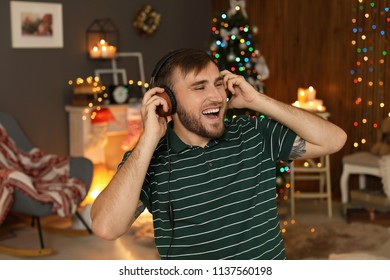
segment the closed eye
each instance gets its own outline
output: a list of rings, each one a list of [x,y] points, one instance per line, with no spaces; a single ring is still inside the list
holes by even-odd
[[[219,76],[215,81],[214,83],[215,87],[220,88],[222,86],[224,86],[223,81],[223,77],[221,76]]]

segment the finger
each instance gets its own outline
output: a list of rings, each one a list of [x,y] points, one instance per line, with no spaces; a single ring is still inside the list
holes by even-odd
[[[159,87],[155,87],[147,91],[144,95],[142,102],[142,104],[146,104],[148,101],[149,100],[150,100],[152,96],[157,95],[155,94],[164,92],[164,89]]]
[[[231,76],[227,77],[227,88],[233,95],[235,92],[235,86],[237,85],[237,81],[238,77],[234,75],[229,75]]]
[[[146,104],[147,107],[151,109],[147,109],[149,110],[156,114],[156,116],[162,116],[167,114],[169,110],[169,105],[166,99],[157,94],[156,94],[152,96]]]
[[[222,76],[226,76],[225,75],[231,74],[231,72],[227,70],[223,70],[220,72]]]
[[[226,70],[225,69],[226,73],[223,77],[223,80],[224,86],[227,90],[229,86],[229,81],[232,79],[233,75],[233,74]]]

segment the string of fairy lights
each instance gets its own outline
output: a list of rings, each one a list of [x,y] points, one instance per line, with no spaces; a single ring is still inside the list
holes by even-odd
[[[355,149],[359,149],[364,147],[364,145],[372,145],[377,139],[377,131],[385,117],[390,116],[390,112],[386,103],[386,89],[385,85],[386,75],[386,64],[388,53],[387,47],[388,31],[390,21],[389,0],[356,0],[352,9],[353,15],[352,22],[353,26],[352,31],[353,32],[352,47],[355,54],[355,59],[354,64],[351,70],[351,75],[353,80],[354,112],[354,118],[353,125],[355,129],[352,141]]]

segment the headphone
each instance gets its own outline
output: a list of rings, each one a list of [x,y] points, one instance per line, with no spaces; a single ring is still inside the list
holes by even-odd
[[[179,49],[170,52],[161,58],[156,65],[152,73],[152,75],[150,81],[150,86],[153,87],[157,86],[163,88],[165,91],[162,93],[157,93],[157,95],[163,98],[167,101],[169,109],[168,112],[163,111],[161,106],[160,105],[157,109],[158,116],[165,117],[173,114],[176,113],[177,104],[173,91],[166,85],[155,85],[155,80],[161,70],[166,63],[175,55],[184,51],[184,49]]]
[[[173,91],[166,85],[161,84],[159,85],[155,85],[155,80],[166,63],[175,55],[184,51],[184,49],[179,49],[170,52],[161,58],[156,65],[152,73],[150,81],[150,86],[154,87],[158,86],[164,89],[164,93],[155,94],[163,98],[167,101],[169,109],[168,112],[163,111],[162,106],[158,106],[156,110],[157,114],[161,117],[166,117],[176,113],[177,103]],[[168,180],[168,203],[167,212],[172,232],[171,238],[169,246],[167,250],[166,257],[168,259],[173,245],[175,224],[174,219],[174,211],[171,199],[170,183],[171,169],[171,164],[169,152],[169,145],[168,136],[167,136],[168,158],[169,177]]]

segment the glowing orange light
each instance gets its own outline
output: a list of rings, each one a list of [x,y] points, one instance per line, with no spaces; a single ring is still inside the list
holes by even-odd
[[[94,174],[90,189],[86,197],[82,203],[81,206],[86,205],[92,203],[100,193],[105,188],[112,178],[115,173],[115,171],[109,170],[105,165],[99,164],[94,166]]]

